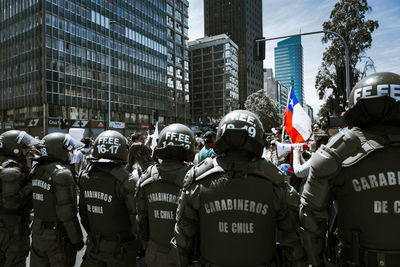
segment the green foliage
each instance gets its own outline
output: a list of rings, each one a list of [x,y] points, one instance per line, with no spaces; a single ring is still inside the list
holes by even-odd
[[[379,27],[378,21],[372,20],[366,20],[365,15],[372,10],[368,5],[367,0],[340,0],[335,5],[330,15],[330,19],[323,23],[323,29],[333,31],[340,34],[345,40],[349,48],[351,88],[357,83],[360,77],[361,73],[356,67],[357,64],[365,54],[366,49],[370,48],[372,43],[372,32]],[[340,88],[338,75],[339,68],[345,66],[345,51],[343,43],[339,38],[332,34],[325,34],[321,41],[324,43],[331,41],[331,45],[327,47],[323,55],[323,61],[319,69],[316,79],[315,85],[320,99],[331,97],[329,101],[336,101],[334,105],[342,109],[345,107],[346,95],[345,88]]]
[[[278,103],[274,100],[267,96],[264,90],[260,90],[250,95],[249,95],[244,104],[246,109],[254,113],[258,116],[262,123],[265,131],[269,132],[272,127],[279,127],[279,120],[280,122]]]

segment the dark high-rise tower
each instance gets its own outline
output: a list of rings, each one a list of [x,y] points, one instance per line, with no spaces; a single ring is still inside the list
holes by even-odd
[[[212,36],[224,33],[228,35],[239,47],[238,59],[239,65],[239,102],[242,107],[248,95],[263,88],[263,66],[262,62],[253,60],[253,42],[255,38],[262,36],[262,0],[204,0],[204,16],[205,20],[204,24],[206,36]]]

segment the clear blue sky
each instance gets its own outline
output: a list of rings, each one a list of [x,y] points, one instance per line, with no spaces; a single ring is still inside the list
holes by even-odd
[[[317,31],[322,29],[322,23],[329,19],[329,15],[334,5],[338,1],[330,0],[263,0],[263,31],[265,37],[273,37],[294,34],[301,32]],[[369,0],[368,2],[373,10],[367,15],[367,19],[371,19],[378,20],[380,26],[373,34],[373,40],[372,47],[366,51],[367,56],[371,57],[375,63],[376,71],[380,72],[385,71],[394,72],[400,74],[400,0]],[[321,41],[322,36],[314,35],[302,37],[302,43],[304,51],[304,79],[305,101],[313,107],[315,114],[319,109],[319,105],[324,102],[319,100],[315,89],[315,78],[322,59],[322,54],[325,48]],[[189,39],[193,40],[204,36],[203,0],[190,0],[189,13]],[[267,43],[267,58],[264,62],[264,68],[274,68],[274,53],[273,49],[277,42],[272,41]],[[363,68],[362,64],[359,68]]]

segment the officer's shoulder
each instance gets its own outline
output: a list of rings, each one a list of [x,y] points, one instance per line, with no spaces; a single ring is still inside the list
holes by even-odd
[[[362,144],[364,139],[361,131],[356,128],[351,129],[345,129],[330,138],[327,144],[320,147],[313,155],[311,159],[311,175],[314,177],[323,177],[327,178],[336,175],[340,171],[342,167],[346,167],[345,163],[349,161],[349,166],[353,165],[356,159],[363,155]]]
[[[116,178],[119,182],[123,183],[128,180],[129,181],[131,181],[133,176],[123,167],[121,166],[116,166],[112,168],[111,171],[112,176]]]
[[[159,178],[159,174],[157,166],[157,164],[152,164],[154,165],[149,166],[142,174],[140,178],[139,185],[141,187],[143,187],[150,184],[154,182]]]
[[[62,185],[69,185],[73,183],[74,179],[71,170],[64,165],[60,163],[54,162],[49,165],[51,171],[50,176],[51,179],[56,183]]]
[[[258,177],[268,180],[274,184],[277,185],[283,185],[284,181],[284,173],[275,165],[271,162],[264,159],[256,159],[249,163],[248,168],[248,174],[257,176]]]
[[[217,173],[223,173],[224,171],[222,167],[218,165],[217,161],[215,157],[213,158],[208,157],[202,162],[198,165],[197,166],[193,166],[187,173],[185,177],[183,187],[186,188],[190,187],[193,182],[199,182],[205,179],[211,175]]]
[[[18,162],[13,159],[9,159],[5,160],[3,163],[2,161],[1,167],[5,168],[16,167],[20,167],[20,164]]]
[[[18,165],[14,165],[14,166],[3,168],[1,169],[0,174],[1,180],[7,182],[15,181],[17,179],[23,174],[22,171],[22,170]]]

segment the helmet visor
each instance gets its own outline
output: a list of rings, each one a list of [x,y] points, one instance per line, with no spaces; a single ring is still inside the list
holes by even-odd
[[[71,135],[67,134],[66,135],[64,142],[64,146],[68,151],[72,151],[74,149],[80,148],[84,147],[84,143],[81,142],[73,138]]]
[[[17,144],[24,144],[29,147],[36,145],[40,143],[40,140],[33,137],[24,131],[21,131],[17,138]]]

